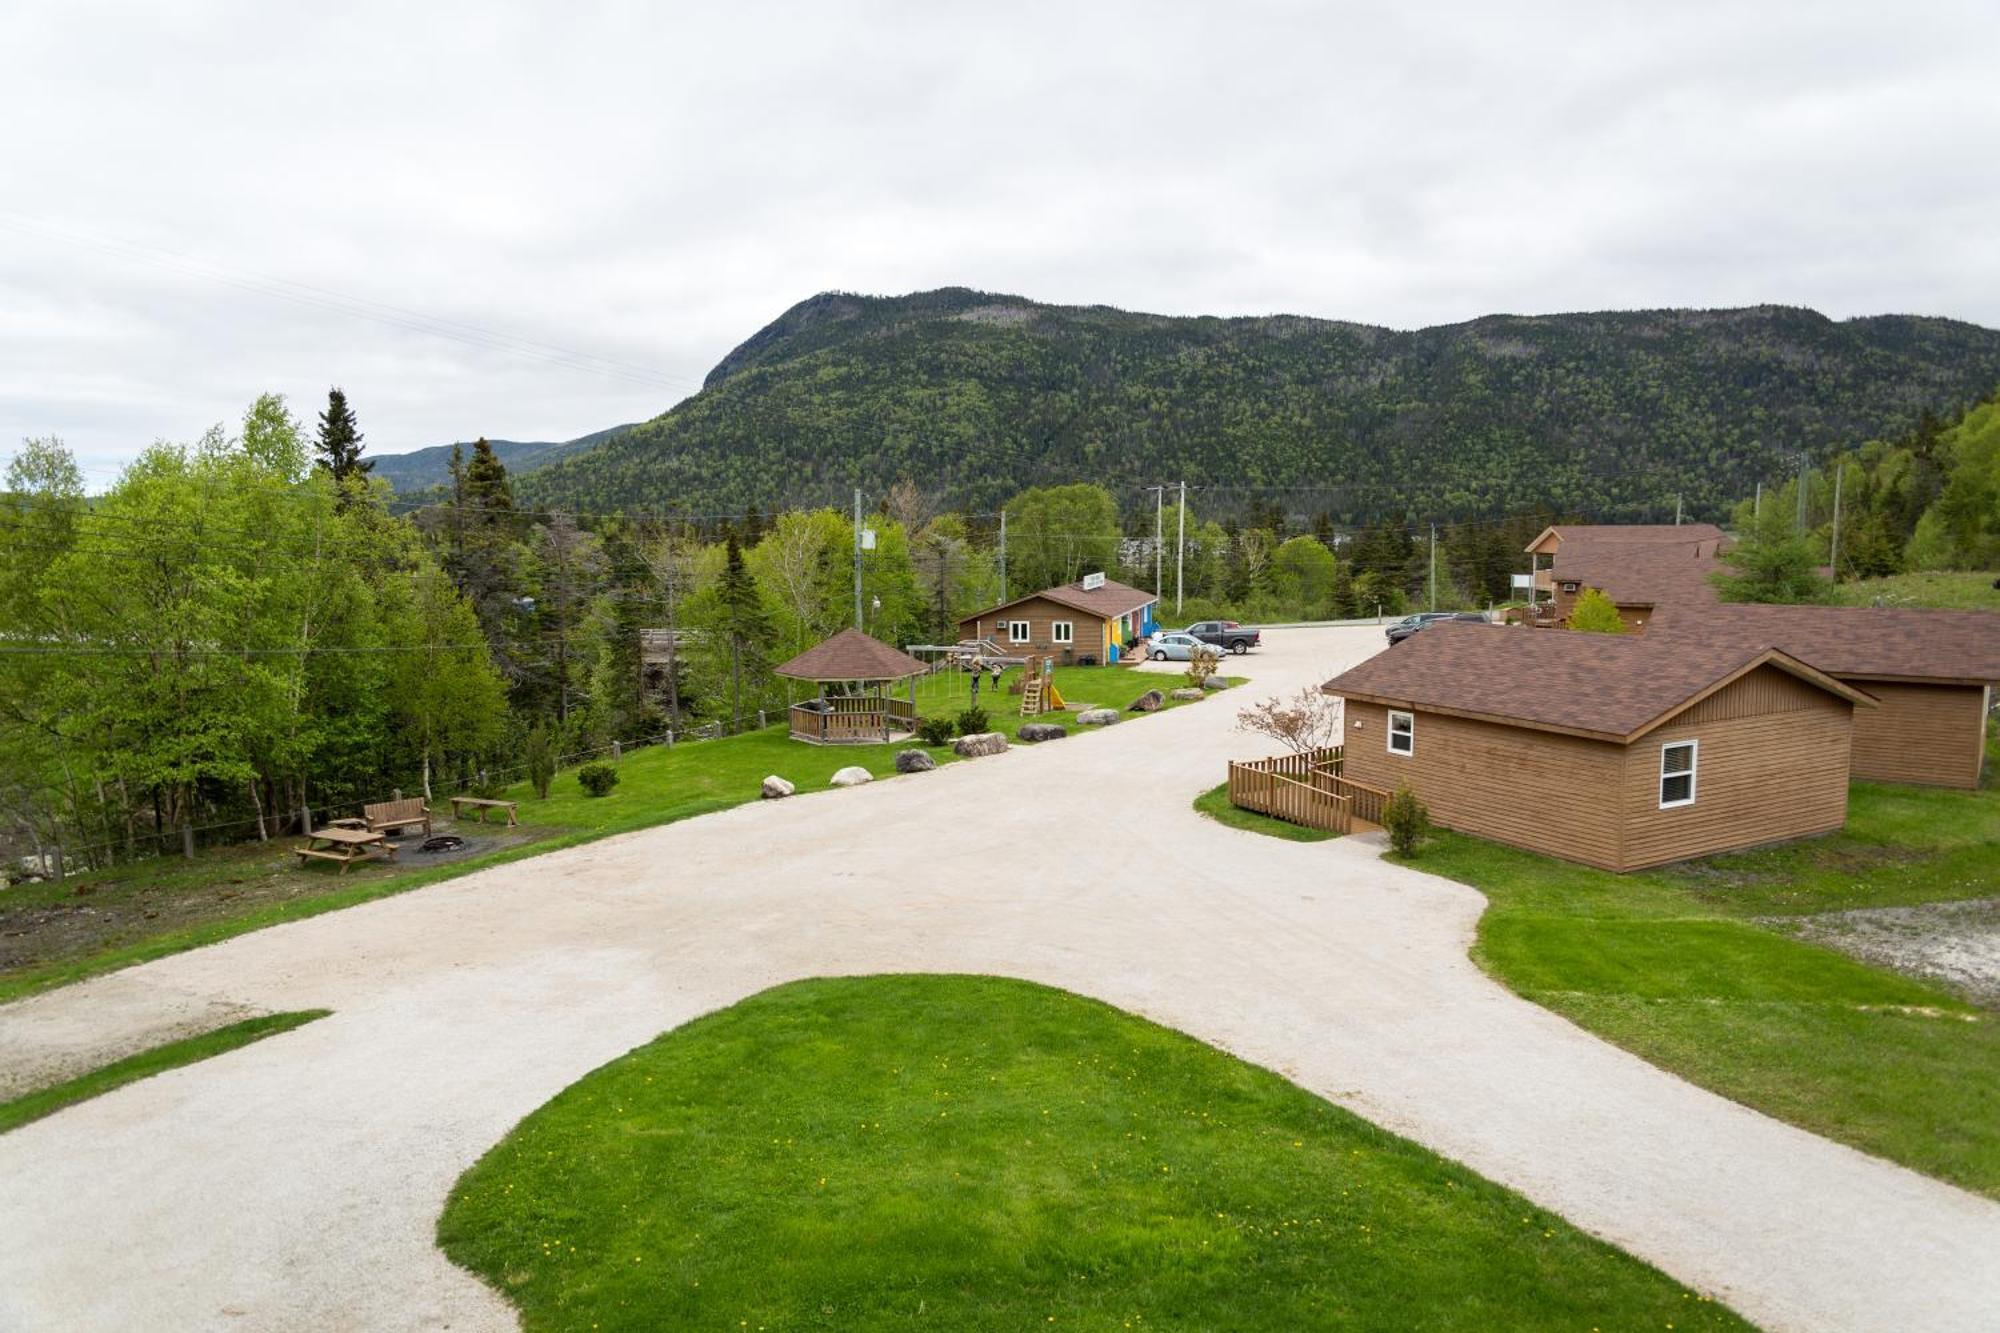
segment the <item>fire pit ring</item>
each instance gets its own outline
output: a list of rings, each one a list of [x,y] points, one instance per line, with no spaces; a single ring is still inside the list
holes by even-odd
[[[441,834],[426,838],[418,849],[425,853],[438,853],[463,849],[467,845],[465,839],[456,835],[448,834]]]

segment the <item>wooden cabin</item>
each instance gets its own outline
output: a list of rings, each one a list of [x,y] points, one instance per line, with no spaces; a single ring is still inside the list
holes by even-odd
[[[1061,585],[992,606],[959,621],[958,629],[961,640],[989,640],[1011,655],[1053,658],[1059,665],[1116,663],[1134,643],[1154,632],[1156,595],[1091,573],[1074,584]]]
[[[1344,775],[1375,788],[1410,787],[1445,827],[1616,872],[1833,831],[1844,824],[1856,717],[1876,707],[1870,695],[1779,649],[1447,622],[1436,625],[1327,682],[1322,689],[1345,700]]]

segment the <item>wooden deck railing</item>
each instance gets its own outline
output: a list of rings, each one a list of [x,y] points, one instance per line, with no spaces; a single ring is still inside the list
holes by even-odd
[[[914,703],[907,698],[855,696],[833,696],[826,699],[794,704],[789,709],[790,734],[793,738],[827,744],[850,744],[884,740],[886,732],[914,730],[917,715]]]
[[[1344,761],[1344,749],[1336,746],[1248,761],[1230,762],[1228,793],[1232,804],[1291,822],[1344,835],[1352,831],[1352,797],[1336,788]]]

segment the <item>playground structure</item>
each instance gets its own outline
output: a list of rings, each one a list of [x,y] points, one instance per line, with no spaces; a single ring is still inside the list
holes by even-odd
[[[1043,712],[1066,709],[1066,702],[1053,681],[1054,662],[1052,657],[1035,657],[1027,660],[1018,683],[1022,701],[1020,711],[1022,716],[1035,716]]]

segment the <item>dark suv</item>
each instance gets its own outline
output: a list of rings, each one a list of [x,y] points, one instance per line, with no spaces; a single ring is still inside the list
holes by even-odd
[[[1484,614],[1476,612],[1425,612],[1412,615],[1387,627],[1385,632],[1389,645],[1393,646],[1431,624],[1443,621],[1460,621],[1476,623],[1490,623]]]

